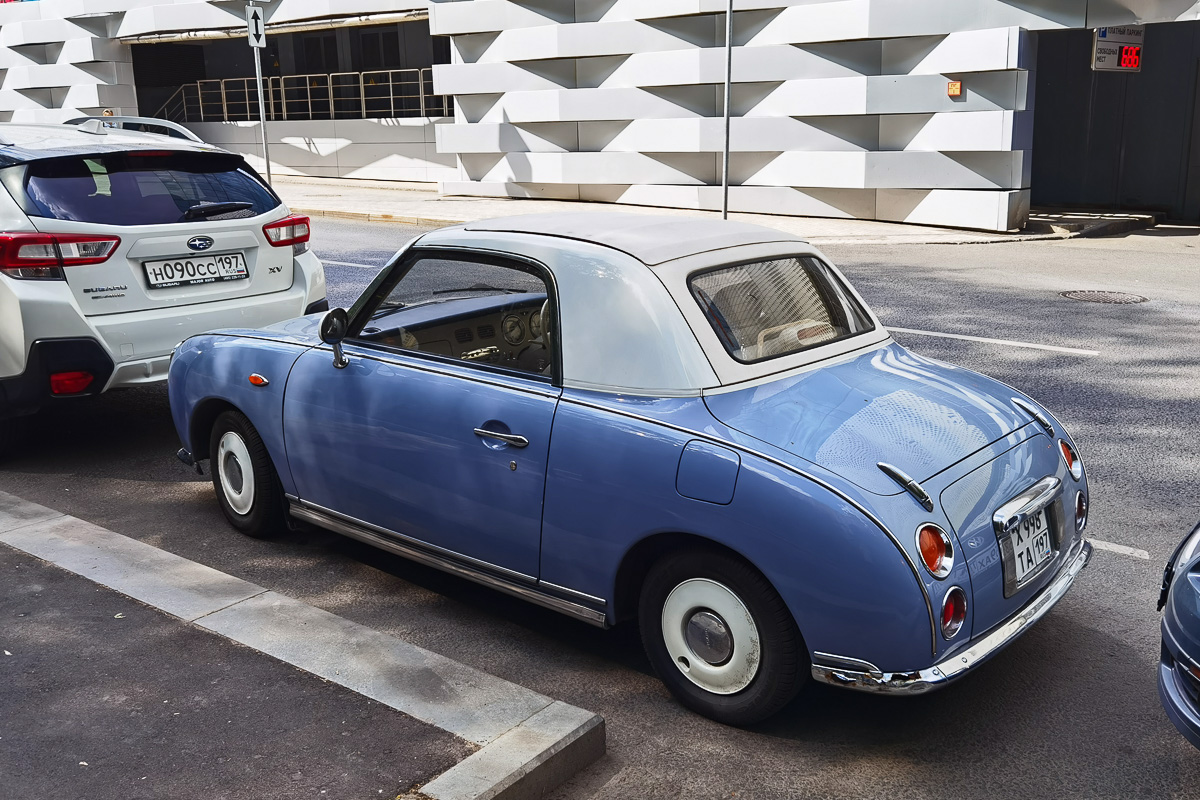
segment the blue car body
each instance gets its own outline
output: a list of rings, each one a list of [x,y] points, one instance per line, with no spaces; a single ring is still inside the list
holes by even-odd
[[[1162,648],[1158,672],[1158,686],[1160,698],[1167,715],[1179,731],[1195,746],[1200,748],[1200,524],[1181,543],[1167,565],[1159,606],[1163,613],[1161,624]]]
[[[782,598],[803,638],[812,677],[827,683],[878,692],[918,693],[961,676],[1019,636],[1061,598],[1091,555],[1077,507],[1087,505],[1087,476],[1067,464],[1061,448],[1075,445],[1051,414],[1024,395],[982,375],[916,355],[893,341],[879,322],[864,341],[838,344],[835,353],[757,376],[706,340],[685,290],[672,295],[671,282],[696,270],[778,252],[820,253],[784,235],[737,225],[731,241],[705,242],[715,225],[695,222],[678,238],[678,219],[647,230],[677,244],[625,245],[620,233],[586,235],[531,218],[526,222],[443,229],[416,240],[408,250],[443,248],[517,256],[542,264],[555,279],[562,342],[560,378],[554,382],[349,340],[341,344],[350,366],[339,369],[313,315],[259,330],[225,331],[190,338],[177,349],[170,373],[171,407],[187,460],[204,460],[213,419],[224,409],[238,409],[253,423],[270,455],[292,515],[606,627],[636,614],[640,582],[659,553],[698,541],[734,553],[762,573]],[[1017,590],[1007,580],[997,510],[1020,499],[1044,509],[1054,531],[1053,559]],[[949,533],[957,557],[948,575],[936,576],[924,567],[915,531],[932,522]],[[947,639],[940,626],[950,587],[961,587],[967,599],[963,631]],[[603,310],[606,339],[637,343],[637,358],[618,364],[597,342]],[[529,439],[521,450],[471,435],[482,424]],[[913,485],[892,478],[879,464],[890,465]],[[269,377],[266,387],[247,382],[251,373]]]

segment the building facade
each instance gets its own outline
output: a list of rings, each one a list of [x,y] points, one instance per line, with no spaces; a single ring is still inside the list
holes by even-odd
[[[1200,214],[1199,2],[1179,0],[734,0],[729,202],[735,211],[860,218],[1010,231],[1023,225],[1031,203],[1156,209],[1179,219]],[[726,0],[277,0],[264,4],[268,17],[267,82],[275,169],[314,175],[438,181],[449,193],[590,200],[704,209],[720,207]],[[0,7],[0,119],[54,122],[105,108],[174,118],[196,127],[202,136],[256,157],[257,127],[242,3],[228,0],[39,0]],[[1093,29],[1146,24],[1143,69],[1137,74],[1096,73],[1091,68]]]

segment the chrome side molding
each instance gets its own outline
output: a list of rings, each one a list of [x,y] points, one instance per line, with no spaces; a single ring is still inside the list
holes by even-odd
[[[414,561],[467,579],[602,628],[608,627],[605,601],[577,591],[541,582],[529,576],[436,548],[302,500],[289,496],[289,514],[293,517],[346,536]],[[586,599],[599,605],[599,610],[576,601]]]
[[[914,479],[895,466],[880,461],[877,465],[880,470],[916,499],[921,506],[927,511],[933,511],[934,503],[927,491]]]

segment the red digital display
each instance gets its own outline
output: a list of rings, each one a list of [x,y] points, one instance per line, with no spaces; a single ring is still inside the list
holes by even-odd
[[[1119,51],[1120,61],[1121,68],[1135,69],[1139,69],[1140,65],[1141,51],[1142,47],[1138,44],[1133,46],[1121,46]]]

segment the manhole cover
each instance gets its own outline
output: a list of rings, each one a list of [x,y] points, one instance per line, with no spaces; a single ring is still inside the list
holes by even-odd
[[[1062,297],[1080,301],[1105,304],[1136,304],[1147,302],[1148,298],[1128,293],[1108,291],[1076,290],[1059,293]]]

